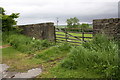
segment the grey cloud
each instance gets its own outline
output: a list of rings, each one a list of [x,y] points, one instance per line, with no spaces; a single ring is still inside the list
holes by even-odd
[[[106,18],[117,17],[118,13],[118,5],[117,5],[119,0],[87,0],[1,0],[0,3],[1,1],[0,5],[4,7],[7,11],[8,15],[9,14],[13,12],[20,13],[20,17],[21,18],[17,19],[19,24],[37,23],[41,22],[45,22],[50,21],[54,22],[56,21],[56,17],[59,17],[60,23],[61,24],[65,23],[66,19],[71,17],[75,17],[75,16],[79,18],[81,22],[90,22],[94,19],[101,18]]]

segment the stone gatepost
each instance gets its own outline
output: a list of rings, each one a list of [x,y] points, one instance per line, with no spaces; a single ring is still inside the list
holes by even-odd
[[[21,33],[30,37],[32,37],[43,40],[46,39],[50,41],[53,41],[54,43],[55,39],[55,28],[54,23],[48,22],[50,23],[44,23],[36,24],[22,25],[18,26],[23,29]]]

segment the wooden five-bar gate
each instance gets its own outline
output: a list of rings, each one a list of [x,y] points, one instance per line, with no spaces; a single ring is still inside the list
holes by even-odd
[[[77,45],[79,45],[84,42],[88,42],[88,41],[92,40],[93,34],[93,29],[88,29],[74,28],[60,28],[62,29],[56,28],[56,42],[60,42],[59,43],[63,42],[67,42]]]

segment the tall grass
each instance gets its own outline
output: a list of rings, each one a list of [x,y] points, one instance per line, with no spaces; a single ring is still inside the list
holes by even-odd
[[[48,49],[44,51],[43,52],[36,55],[35,58],[39,58],[38,59],[40,58],[43,59],[47,61],[56,60],[54,59],[59,59],[66,56],[66,54],[70,51],[71,45],[67,43],[60,43],[62,44],[58,44],[55,46],[51,47]]]
[[[108,40],[106,37],[107,36],[102,35],[98,35],[90,42],[85,43],[81,46],[75,47],[74,46],[71,50],[67,58],[62,62],[61,66],[65,68],[72,69],[77,69],[81,67],[83,67],[89,70],[93,70],[98,73],[104,75],[104,77],[116,77],[118,76],[117,72],[119,67],[118,66],[118,59],[119,61],[118,52],[118,45],[113,41]]]
[[[46,40],[42,40],[34,39],[31,38],[20,34],[15,32],[6,32],[8,33],[3,33],[3,41],[8,43],[14,47],[16,49],[22,52],[27,53],[33,53],[35,51],[44,49],[54,44],[52,44],[52,43]]]

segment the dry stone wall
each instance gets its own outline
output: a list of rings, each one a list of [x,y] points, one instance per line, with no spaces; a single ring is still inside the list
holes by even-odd
[[[120,40],[120,18],[113,18],[109,19],[99,19],[93,20],[93,30],[94,32],[92,33],[96,34],[100,33],[104,33],[110,37],[108,38],[114,38],[118,40],[119,38]]]
[[[30,37],[33,37],[38,39],[42,39],[42,40],[46,39],[50,41],[55,41],[55,28],[54,23],[50,23],[52,22],[48,23],[43,23],[37,24],[23,25],[18,26],[22,29],[23,29],[21,33]]]

